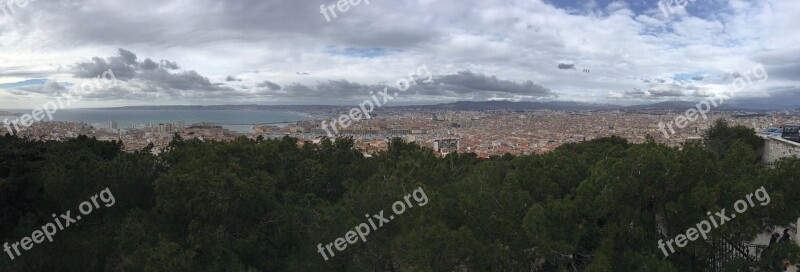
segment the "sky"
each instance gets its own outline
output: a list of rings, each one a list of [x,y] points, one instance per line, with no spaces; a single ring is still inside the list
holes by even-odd
[[[412,77],[424,67],[432,82],[420,81],[391,101],[396,105],[448,103],[458,101],[570,101],[627,105],[675,101],[700,101],[711,95],[725,93],[735,101],[800,108],[800,3],[796,0],[693,0],[683,7],[665,0],[661,9],[657,0],[362,0],[353,0],[340,10],[335,0],[219,0],[40,0],[19,4],[0,0],[0,108],[34,108],[66,93],[79,97],[72,107],[106,107],[140,105],[206,105],[229,104],[299,105],[356,105],[387,87],[396,91],[398,79]]]

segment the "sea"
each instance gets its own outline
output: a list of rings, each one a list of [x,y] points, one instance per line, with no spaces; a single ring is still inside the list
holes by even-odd
[[[81,109],[62,109],[53,114],[53,121],[76,121],[83,122],[98,128],[109,128],[111,122],[116,121],[118,128],[122,129],[145,125],[149,123],[159,124],[176,123],[183,120],[187,126],[199,123],[212,123],[233,131],[244,133],[253,131],[254,124],[282,124],[300,121],[313,120],[311,116],[298,113],[266,111],[220,110],[133,110]],[[25,114],[31,114],[32,110],[14,110],[10,109],[2,111]],[[6,117],[10,120],[19,118],[15,116],[0,116],[0,125]]]

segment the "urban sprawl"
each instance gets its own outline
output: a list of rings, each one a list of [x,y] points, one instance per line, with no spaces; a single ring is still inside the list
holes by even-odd
[[[389,140],[396,137],[430,148],[440,156],[455,152],[476,154],[480,157],[487,158],[494,155],[544,153],[564,144],[612,136],[622,137],[633,143],[644,143],[648,134],[657,142],[677,146],[687,141],[697,140],[716,119],[723,118],[733,125],[742,125],[760,131],[766,128],[800,123],[800,110],[767,112],[725,111],[710,113],[707,119],[699,118],[667,137],[659,127],[658,123],[672,120],[683,112],[674,110],[590,110],[580,111],[558,110],[536,110],[514,111],[510,110],[478,111],[411,110],[385,109],[371,119],[353,122],[350,126],[339,130],[337,137],[353,137],[357,147],[365,156],[388,149]],[[296,137],[299,145],[307,141],[317,143],[328,135],[321,125],[321,121],[337,116],[342,112],[334,111],[309,113],[316,120],[271,124],[253,124],[252,132],[236,132],[212,123],[187,124],[177,119],[174,123],[142,124],[127,128],[119,128],[113,120],[102,129],[80,122],[65,122],[61,121],[39,122],[16,134],[22,137],[44,140],[63,140],[85,135],[106,141],[121,141],[126,150],[139,150],[151,144],[155,146],[152,152],[157,152],[177,135],[184,139],[192,139],[225,141],[243,137],[254,139],[260,137],[267,138]],[[3,134],[7,132],[5,128],[0,128]]]

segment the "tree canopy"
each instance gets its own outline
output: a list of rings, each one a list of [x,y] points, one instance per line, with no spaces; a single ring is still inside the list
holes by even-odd
[[[249,140],[245,138],[224,142],[176,139],[157,156],[148,149],[126,153],[119,142],[103,142],[84,137],[62,142],[27,140],[8,135],[0,138],[0,242],[15,242],[52,220],[51,215],[78,209],[78,204],[107,187],[116,197],[116,206],[96,211],[69,228],[59,232],[52,243],[45,241],[15,259],[0,257],[1,271],[467,271],[704,271],[725,254],[722,271],[772,270],[783,257],[797,262],[798,247],[787,244],[766,249],[760,258],[731,252],[744,247],[758,235],[780,226],[791,226],[800,216],[800,158],[787,158],[768,169],[759,163],[759,149],[764,142],[745,127],[730,127],[724,121],[714,125],[705,135],[704,143],[671,148],[651,141],[636,145],[617,137],[567,144],[543,155],[507,156],[479,159],[473,154],[452,154],[439,158],[429,149],[394,138],[386,151],[365,159],[354,147],[354,140],[346,138],[298,145],[295,138]],[[711,232],[709,240],[698,239],[665,258],[657,243],[661,239],[670,239],[708,218],[707,211],[731,210],[735,202],[763,186],[772,200],[768,205],[754,207]],[[329,243],[365,221],[365,215],[391,211],[391,204],[422,187],[430,203],[410,210],[370,234],[368,241],[353,244],[326,261],[317,251],[317,245]]]

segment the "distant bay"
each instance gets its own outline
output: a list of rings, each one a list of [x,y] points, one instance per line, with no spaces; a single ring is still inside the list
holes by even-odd
[[[151,123],[157,124],[162,123],[176,123],[183,120],[187,126],[198,123],[213,123],[237,132],[252,132],[253,124],[269,124],[312,120],[311,117],[295,113],[271,111],[229,110],[121,110],[99,109],[63,109],[53,114],[53,120],[58,121],[77,121],[86,123],[98,128],[108,128],[110,121],[116,121],[119,128],[130,128],[136,125]],[[10,112],[31,114],[31,110],[4,110]],[[13,119],[9,115],[1,118]]]

